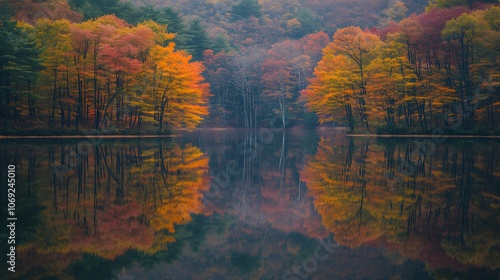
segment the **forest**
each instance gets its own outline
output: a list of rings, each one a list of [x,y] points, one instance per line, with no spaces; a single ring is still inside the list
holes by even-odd
[[[435,133],[464,134],[499,134],[500,92],[500,8],[497,0],[373,0],[369,1],[269,0],[202,0],[198,1],[178,0],[155,1],[83,0],[2,0],[0,34],[0,125],[3,134],[144,134],[171,133],[176,129],[192,130],[197,127],[294,127],[339,126],[356,133],[423,134]]]

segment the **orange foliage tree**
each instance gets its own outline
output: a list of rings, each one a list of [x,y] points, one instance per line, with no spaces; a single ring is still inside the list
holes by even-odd
[[[346,122],[353,131],[357,122],[362,124],[370,131],[369,121],[378,129],[394,133],[399,127],[409,131],[429,132],[439,126],[452,130],[477,130],[476,124],[489,131],[497,128],[498,102],[494,92],[498,90],[498,65],[490,62],[498,60],[500,54],[496,48],[492,47],[498,40],[499,29],[493,18],[500,16],[499,7],[492,6],[469,14],[466,8],[460,7],[451,9],[433,10],[426,14],[409,17],[379,33],[383,41],[375,34],[353,27],[338,30],[333,37],[333,42],[323,50],[323,57],[315,70],[315,75],[307,89],[301,92],[308,108],[318,114],[321,122],[333,121]],[[359,120],[354,118],[353,111],[359,111]]]
[[[30,32],[42,50],[41,56],[45,68],[42,72],[35,91],[39,97],[37,106],[40,118],[46,118],[50,128],[86,128],[141,128],[141,123],[145,122],[150,127],[157,126],[160,130],[164,127],[165,119],[170,127],[191,129],[200,123],[207,112],[206,101],[208,93],[208,84],[204,82],[202,75],[203,67],[199,62],[190,62],[191,56],[184,52],[175,50],[175,44],[170,41],[176,36],[167,32],[167,27],[148,20],[133,27],[112,14],[80,23],[72,23],[66,20],[40,20],[35,25],[23,24],[24,28]],[[46,43],[46,38],[51,38],[50,42]]]

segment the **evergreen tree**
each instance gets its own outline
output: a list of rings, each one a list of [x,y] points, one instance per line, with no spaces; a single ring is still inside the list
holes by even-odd
[[[429,0],[429,4],[428,9],[437,8],[449,8],[457,6],[465,6],[472,7],[475,5],[473,4],[481,3],[485,3],[490,4],[497,3],[497,0]]]
[[[179,50],[180,49],[186,50],[188,47],[189,36],[188,36],[185,23],[183,19],[177,11],[170,7],[163,8],[163,21],[157,21],[162,24],[167,24],[167,28],[169,33],[175,33],[176,37],[173,40]]]
[[[233,20],[237,20],[249,18],[252,16],[258,18],[262,16],[261,10],[261,6],[258,2],[257,0],[243,0],[238,4],[234,5],[232,8],[232,12],[231,12]]]
[[[299,8],[296,13],[296,20],[300,23],[300,27],[293,31],[291,35],[295,38],[300,38],[307,35],[315,32],[319,30],[321,26],[320,25],[320,20],[318,16],[311,10],[307,8]]]
[[[132,4],[128,2],[123,2],[119,0],[70,0],[68,2],[72,8],[83,14],[85,20],[90,19],[94,19],[101,16],[108,14],[114,14],[118,17],[125,20],[130,23],[136,24],[140,16],[138,9]]]
[[[168,31],[172,33],[177,33],[184,32],[186,28],[186,26],[181,16],[171,7],[167,7],[163,9],[163,22],[159,20],[159,23],[168,25]]]
[[[212,50],[216,53],[223,51],[229,52],[231,49],[227,40],[225,36],[221,34],[218,34],[213,40]]]
[[[187,32],[188,39],[187,50],[189,52],[192,54],[194,60],[201,61],[203,58],[203,52],[208,49],[211,49],[211,43],[209,39],[206,31],[206,27],[203,25],[199,19],[195,19],[190,22],[189,29]]]
[[[2,112],[1,118],[4,118],[5,129],[8,129],[10,121],[16,121],[19,116],[17,109],[18,102],[27,99],[30,107],[30,115],[34,113],[31,107],[34,102],[34,96],[32,90],[35,78],[38,71],[42,69],[38,56],[40,52],[36,47],[36,44],[22,28],[17,27],[17,22],[9,19],[6,13],[2,13],[0,29],[0,92]],[[29,98],[21,98],[27,96]]]

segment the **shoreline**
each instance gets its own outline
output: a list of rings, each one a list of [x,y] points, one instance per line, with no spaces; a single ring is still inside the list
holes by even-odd
[[[0,140],[3,139],[74,139],[97,138],[103,138],[107,139],[118,138],[118,139],[123,138],[172,138],[179,137],[179,135],[59,135],[55,136],[45,135],[38,136],[34,135],[25,136],[17,135],[0,135]]]
[[[112,138],[120,139],[143,138],[173,138],[180,137],[180,134],[164,135],[159,135],[155,134],[149,135],[93,135],[89,134],[90,135],[21,135],[0,135],[0,140],[5,139],[78,139],[93,138],[114,139]],[[420,134],[410,135],[388,134],[356,134],[340,133],[347,137],[366,138],[374,137],[375,138],[436,138],[440,139],[447,138],[451,138],[492,139],[500,139],[500,135],[442,135]],[[211,129],[201,129],[196,131],[206,131]],[[212,131],[221,131],[226,129],[215,129]]]
[[[388,138],[436,138],[440,139],[445,138],[477,138],[496,139],[500,139],[500,135],[456,135],[450,134],[452,135],[447,135],[443,134],[443,135],[421,134],[417,134],[413,135],[409,134],[408,135],[388,134],[345,134],[346,136],[351,137],[365,137]]]
[[[211,128],[205,127],[202,127],[191,130],[181,128],[176,130],[177,133],[169,134],[106,134],[98,133],[98,131],[91,131],[91,133],[86,133],[82,130],[80,134],[52,135],[0,135],[0,140],[5,139],[81,139],[90,138],[113,139],[152,138],[173,138],[180,137],[184,134],[189,134],[195,132],[219,132],[228,131],[251,130],[258,130],[263,128],[245,128],[223,127],[215,127]],[[500,135],[490,135],[458,134],[386,134],[364,133],[349,133],[345,127],[320,127],[309,129],[301,127],[286,128],[285,131],[309,131],[313,130],[322,135],[326,133],[337,136],[342,135],[347,137],[366,138],[434,138],[441,139],[445,138],[482,139],[500,139]]]

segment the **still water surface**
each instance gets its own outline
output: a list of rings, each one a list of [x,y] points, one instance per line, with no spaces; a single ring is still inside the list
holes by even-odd
[[[500,279],[500,142],[493,140],[465,139],[382,139],[362,137],[347,137],[333,131],[289,131],[285,132],[233,130],[229,131],[199,131],[171,139],[39,140],[5,140],[0,142],[1,151],[5,156],[0,159],[4,171],[9,163],[16,165],[16,270],[14,274],[6,271],[7,233],[2,231],[2,277],[16,279]],[[2,220],[6,220],[6,206],[4,202]],[[3,171],[1,182],[7,181]]]

